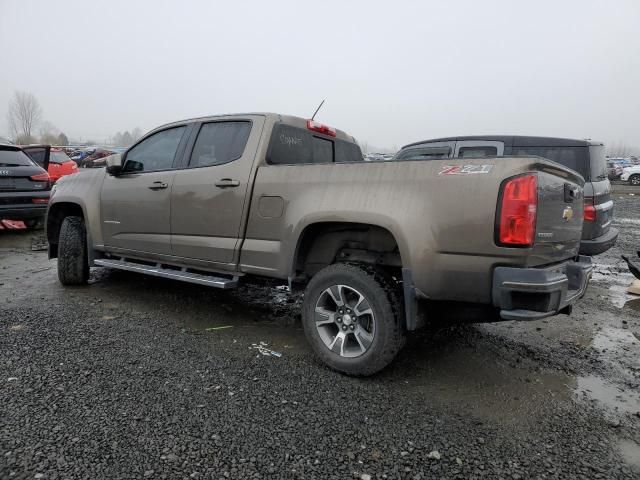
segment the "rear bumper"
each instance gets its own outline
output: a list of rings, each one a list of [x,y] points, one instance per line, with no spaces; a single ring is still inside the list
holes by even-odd
[[[606,251],[613,247],[616,243],[619,232],[618,229],[610,228],[606,234],[594,239],[584,240],[586,239],[581,240],[579,253],[582,255],[591,255],[589,256],[597,255]]]
[[[45,217],[47,209],[47,205],[8,205],[4,206],[0,206],[0,219],[13,220],[37,219]]]
[[[500,317],[505,320],[535,320],[555,315],[573,304],[583,296],[590,280],[592,272],[591,258],[586,256],[579,256],[576,260],[567,262],[547,268],[526,268],[498,267],[494,270],[492,294],[494,306],[500,310]]]

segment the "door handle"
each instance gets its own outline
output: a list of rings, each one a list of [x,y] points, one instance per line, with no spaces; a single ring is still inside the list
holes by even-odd
[[[147,187],[150,189],[155,190],[166,189],[168,186],[168,184],[164,182],[160,181],[156,181],[151,185]]]
[[[240,182],[236,180],[228,179],[230,178],[225,178],[215,182],[215,186],[221,188],[234,187],[238,187],[240,184]]]

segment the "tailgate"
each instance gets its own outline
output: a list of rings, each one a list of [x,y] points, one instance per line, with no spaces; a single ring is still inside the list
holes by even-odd
[[[552,247],[556,250],[562,251],[579,245],[582,233],[584,200],[584,182],[583,178],[571,170],[555,166],[543,165],[538,172],[538,199],[536,233],[534,249],[538,246]]]

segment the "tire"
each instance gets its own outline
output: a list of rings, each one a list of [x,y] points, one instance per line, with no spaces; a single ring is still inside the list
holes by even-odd
[[[352,264],[335,264],[322,269],[311,279],[305,291],[303,309],[303,326],[305,334],[315,353],[321,361],[336,371],[354,376],[367,376],[375,374],[392,362],[404,344],[405,338],[399,288],[390,278],[380,271]],[[342,308],[336,298],[342,301]]]
[[[58,278],[63,285],[83,285],[87,283],[89,276],[89,268],[88,261],[86,231],[83,218],[75,216],[69,216],[64,219],[60,229],[58,248]]]
[[[640,186],[640,175],[638,174],[634,174],[629,177],[629,184],[633,186]]]

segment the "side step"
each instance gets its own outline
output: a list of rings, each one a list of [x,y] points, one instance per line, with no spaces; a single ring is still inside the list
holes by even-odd
[[[111,259],[103,258],[94,260],[95,265],[111,268],[141,273],[154,276],[172,279],[224,289],[228,289],[235,288],[238,283],[238,277],[228,278],[199,273],[190,272],[185,268],[178,270],[169,268],[165,268],[158,264],[154,266],[124,260]]]

